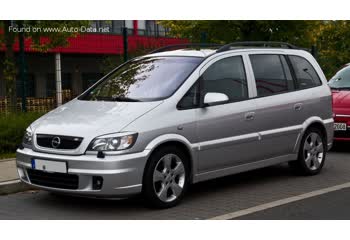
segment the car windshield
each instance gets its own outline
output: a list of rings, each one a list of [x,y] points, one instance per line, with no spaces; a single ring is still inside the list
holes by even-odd
[[[336,73],[336,75],[330,80],[328,84],[332,89],[341,90],[350,90],[350,66],[347,66],[345,67]]]
[[[195,68],[199,65],[203,58],[193,57],[149,57],[147,58],[140,58],[129,62],[117,69],[103,80],[90,89],[79,98],[80,100],[99,101],[126,101],[130,102],[162,100],[172,95],[186,79]]]

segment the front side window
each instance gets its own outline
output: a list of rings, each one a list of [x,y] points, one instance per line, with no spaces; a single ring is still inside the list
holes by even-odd
[[[192,72],[201,62],[203,58],[191,57],[150,57],[133,60],[127,63],[119,68],[79,98],[80,100],[97,101],[152,101],[165,99],[170,96],[176,91]]]
[[[178,109],[182,110],[195,108],[199,107],[199,100],[200,92],[199,85],[199,81],[197,81],[190,89],[181,100],[177,105]]]
[[[328,84],[332,89],[343,90],[350,90],[350,66],[347,66],[338,71],[334,77],[332,77]]]
[[[273,95],[286,92],[293,90],[294,86],[293,79],[285,59],[284,55],[277,55],[267,54],[269,55],[262,54],[257,55],[251,55],[250,58],[255,78],[257,90],[258,97],[261,97]]]
[[[248,89],[246,77],[244,67],[243,61],[241,56],[235,56],[219,60],[213,64],[206,70],[202,76],[203,85],[202,90],[204,95],[209,92],[220,93],[226,94],[229,98],[229,102],[234,102],[244,100],[248,98]]]
[[[299,56],[289,56],[289,58],[293,67],[298,85],[299,89],[305,89],[318,86],[321,85],[321,81],[316,71],[313,67],[306,59]]]

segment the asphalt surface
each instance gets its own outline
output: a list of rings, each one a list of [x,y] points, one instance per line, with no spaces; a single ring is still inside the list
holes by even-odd
[[[327,161],[321,174],[311,177],[297,176],[284,164],[213,180],[193,185],[180,205],[171,209],[159,210],[150,209],[145,206],[142,198],[137,198],[122,200],[89,199],[65,196],[59,196],[42,191],[26,192],[9,195],[0,196],[0,219],[126,219],[206,219],[286,198],[333,186],[344,183],[350,182],[350,145],[344,145],[328,153]],[[239,219],[350,219],[350,210],[346,204],[350,196],[350,188],[330,193],[281,206],[244,216]]]
[[[295,202],[250,214],[237,218],[235,219],[242,220],[258,220],[262,219],[269,220],[282,220],[286,219],[291,220],[320,220],[318,219],[327,220],[350,220],[350,188],[345,189],[328,193],[315,197],[309,198]]]

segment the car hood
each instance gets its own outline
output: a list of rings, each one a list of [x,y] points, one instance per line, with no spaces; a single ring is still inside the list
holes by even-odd
[[[348,113],[350,113],[350,91],[332,91],[333,103],[333,108],[336,109],[347,109]]]
[[[161,101],[153,102],[116,102],[94,101],[86,101],[74,100],[59,107],[40,118],[31,125],[34,134],[46,134],[81,137],[90,140],[98,136],[111,133],[115,133],[120,131],[129,124],[148,112],[155,108],[162,103]]]

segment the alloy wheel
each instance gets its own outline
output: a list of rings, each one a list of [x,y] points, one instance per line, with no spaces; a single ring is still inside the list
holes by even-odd
[[[323,160],[324,154],[324,149],[323,142],[321,138],[318,133],[314,132],[312,132],[306,137],[304,145],[304,159],[307,167],[311,170],[317,170],[320,166]]]
[[[177,155],[173,154],[167,154],[161,158],[156,165],[153,174],[153,184],[154,190],[159,199],[164,202],[169,202],[173,201],[180,196],[183,190],[185,183],[185,168],[183,163],[181,159]]]

